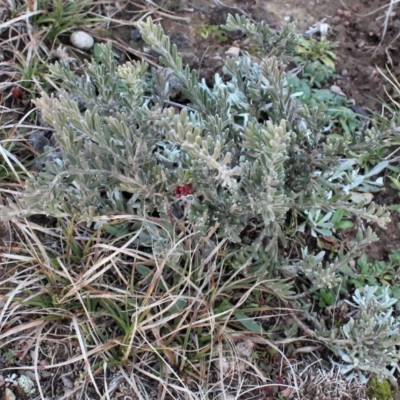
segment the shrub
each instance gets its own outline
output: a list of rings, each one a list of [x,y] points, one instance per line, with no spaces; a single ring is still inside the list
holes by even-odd
[[[375,374],[379,380],[389,378],[396,385],[393,373],[399,369],[400,353],[398,346],[400,339],[399,329],[400,325],[399,317],[394,315],[393,305],[397,302],[396,298],[391,298],[388,293],[388,287],[384,287],[381,294],[375,294],[380,287],[365,286],[362,290],[357,289],[352,297],[354,304],[350,303],[355,309],[355,317],[350,319],[341,329],[344,340],[334,345],[343,362],[339,371],[345,374],[349,374],[350,379],[355,372],[361,381],[366,381],[365,375]]]
[[[271,243],[269,250],[275,254],[278,235],[284,241],[288,215],[312,225],[310,216],[321,209],[327,223],[332,211],[343,209],[347,213],[384,226],[389,219],[383,210],[372,203],[366,208],[364,202],[351,201],[351,195],[364,180],[358,170],[356,159],[343,159],[349,151],[366,152],[379,141],[379,135],[373,130],[346,137],[330,136],[327,130],[329,124],[322,104],[307,107],[299,104],[292,97],[281,60],[266,54],[270,49],[260,49],[264,58],[258,62],[247,56],[228,59],[224,69],[224,80],[217,73],[213,89],[198,79],[195,72],[183,67],[181,58],[160,27],[149,21],[140,25],[144,38],[161,56],[161,60],[167,68],[149,72],[146,64],[138,62],[118,66],[109,45],[102,45],[99,62],[88,63],[85,75],[78,77],[65,64],[57,63],[50,68],[53,80],[59,79],[65,88],[54,96],[43,94],[36,104],[41,108],[45,119],[55,128],[55,136],[62,150],[61,158],[46,165],[45,171],[27,181],[27,188],[21,202],[26,213],[45,213],[51,215],[75,214],[89,223],[94,215],[125,212],[147,215],[168,215],[172,204],[183,205],[174,192],[177,187],[190,184],[194,193],[185,197],[185,215],[196,231],[204,234],[217,224],[220,234],[234,242],[240,242],[242,232],[253,222]],[[267,26],[251,24],[244,19],[229,17],[228,29],[242,29],[264,43],[270,30]],[[169,105],[169,71],[179,80],[182,93],[188,98],[188,103],[178,111]],[[277,43],[275,53],[282,55],[297,39],[290,24],[281,34],[285,39]],[[329,224],[323,234],[330,235]]]
[[[358,158],[382,146],[381,134],[375,129],[338,134],[333,131],[323,103],[313,101],[307,106],[296,101],[286,80],[285,63],[295,49],[298,39],[293,26],[288,24],[279,34],[263,24],[254,24],[244,18],[230,16],[225,29],[241,30],[253,40],[259,53],[226,60],[222,75],[216,74],[213,88],[197,78],[197,73],[182,65],[182,59],[161,28],[150,20],[139,24],[144,40],[157,52],[164,67],[151,71],[143,61],[118,65],[110,44],[101,45],[97,61],[88,62],[83,76],[77,76],[68,65],[57,63],[50,67],[50,79],[63,87],[51,96],[44,93],[36,103],[48,123],[54,127],[57,153],[38,174],[28,176],[25,190],[17,201],[2,209],[2,216],[44,214],[56,217],[74,216],[90,224],[99,216],[109,217],[124,214],[138,217],[128,229],[137,231],[136,245],[152,248],[154,253],[168,253],[171,232],[191,234],[200,242],[206,237],[211,248],[223,239],[229,246],[229,267],[260,279],[277,278],[270,283],[272,293],[282,299],[292,299],[295,306],[307,309],[302,300],[315,291],[337,285],[340,267],[376,238],[371,229],[359,230],[352,243],[340,248],[334,258],[328,261],[325,252],[315,254],[303,244],[305,239],[327,237],[334,233],[335,227],[331,220],[336,210],[342,210],[345,217],[385,226],[389,219],[388,213],[360,193],[372,185],[379,186],[382,181],[374,178],[388,165],[385,160],[367,172],[361,169]],[[186,102],[177,106],[170,98],[172,85],[177,83]],[[146,220],[167,222],[169,229],[143,228]],[[281,250],[290,243],[292,247],[291,259]],[[180,262],[181,253],[172,264]]]

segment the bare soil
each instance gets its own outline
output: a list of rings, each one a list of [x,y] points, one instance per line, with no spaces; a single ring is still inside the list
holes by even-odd
[[[225,52],[232,46],[241,47],[246,38],[236,38],[232,35],[224,42],[211,34],[205,39],[204,30],[206,26],[224,24],[229,13],[246,15],[255,21],[264,21],[274,28],[278,28],[290,21],[296,21],[298,32],[302,33],[315,24],[323,20],[332,27],[330,39],[340,44],[335,51],[338,57],[337,72],[345,75],[337,82],[349,99],[354,99],[359,106],[369,109],[378,109],[379,101],[386,98],[382,78],[376,68],[385,69],[387,64],[395,75],[400,75],[399,34],[399,6],[394,6],[385,30],[384,26],[386,9],[381,8],[388,3],[381,0],[317,0],[313,1],[303,0],[251,0],[247,1],[239,0],[212,1],[208,0],[194,0],[183,8],[174,10],[172,17],[164,12],[159,14],[161,23],[166,33],[177,46],[186,61],[191,67],[199,70],[202,76],[209,78],[220,68],[226,56]],[[143,51],[144,44],[132,27],[117,27],[113,32],[114,36],[138,51]],[[166,10],[174,8],[177,0],[156,1]],[[122,17],[131,18],[135,5],[124,10]]]

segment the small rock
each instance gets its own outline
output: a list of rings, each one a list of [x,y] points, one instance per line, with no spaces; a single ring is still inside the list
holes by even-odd
[[[224,31],[227,37],[231,39],[236,40],[242,37],[244,34],[242,30],[236,30],[232,31]]]
[[[338,9],[336,13],[338,16],[342,16],[344,14],[343,11],[344,10]]]
[[[64,376],[61,376],[61,379],[65,388],[70,389],[70,390],[73,389],[74,385],[72,381],[68,378]]]
[[[76,47],[82,50],[89,50],[93,47],[94,43],[94,41],[93,37],[85,32],[81,31],[77,31],[73,33],[72,33],[70,37],[70,42]]]
[[[171,73],[171,74],[168,79],[168,83],[169,83],[171,89],[175,89],[179,91],[180,91],[181,83],[181,81],[177,78]]]
[[[340,16],[336,16],[334,17],[333,17],[331,21],[332,25],[338,25],[340,23],[341,19],[341,17]]]
[[[230,7],[224,6],[217,6],[211,7],[213,6],[209,7],[214,9],[211,12],[210,20],[210,24],[219,26],[221,25],[225,25],[226,23],[227,18],[229,14],[232,14],[232,10]]]
[[[142,35],[139,29],[135,29],[131,31],[130,35],[130,39],[134,41],[137,41],[141,39],[142,37]]]
[[[212,63],[215,69],[216,68],[223,67],[224,63],[224,62],[223,58],[218,55],[214,57],[212,57]]]
[[[35,131],[37,132],[32,132],[30,136],[30,142],[33,148],[38,154],[42,154],[46,151],[46,147],[50,146],[50,142],[48,138],[46,136],[46,132],[44,131]]]
[[[354,30],[350,30],[348,33],[348,34],[350,38],[358,43],[359,39],[359,32]],[[345,20],[344,25],[349,26],[350,24],[350,22]]]
[[[253,352],[253,348],[254,344],[250,340],[246,340],[246,341],[239,343],[236,346],[236,348],[238,355],[244,358],[250,358]]]
[[[346,11],[343,12],[344,17],[349,18],[351,18],[352,14],[351,11],[346,10]]]
[[[81,96],[72,94],[69,94],[70,99],[77,104],[78,108],[80,112],[86,111],[86,104],[84,100]]]
[[[190,49],[191,47],[190,42],[184,33],[180,32],[175,32],[170,35],[170,40],[171,44],[175,44],[178,48],[179,49]]]
[[[369,118],[369,114],[368,113],[365,109],[360,106],[356,104],[355,104],[350,107],[353,111],[360,119],[364,119],[365,120]]]
[[[365,45],[365,41],[364,40],[360,40],[357,44],[357,47],[360,48],[364,47]]]
[[[4,400],[16,400],[16,397],[12,391],[8,388],[6,388],[4,394]]]
[[[225,25],[228,15],[233,13],[234,14],[231,7],[223,6],[222,7],[213,5],[215,6],[210,6],[211,10],[210,23],[212,25],[216,25],[218,26]],[[241,30],[229,31],[224,31],[227,37],[234,40],[239,38],[243,36],[244,34]]]
[[[240,53],[240,48],[236,47],[231,47],[224,53],[228,56],[233,57],[238,57]]]
[[[193,52],[183,52],[181,53],[183,64],[185,65],[187,64],[188,65],[192,68],[197,68],[200,63],[200,61],[196,54]]]
[[[180,93],[181,89],[181,81],[174,75],[172,70],[168,68],[167,67],[165,71],[170,90],[170,97],[173,98],[177,96]]]
[[[343,77],[347,77],[349,74],[348,70],[344,69],[341,71],[341,76]]]
[[[170,208],[171,214],[175,219],[176,220],[183,220],[185,216],[184,210],[182,206],[181,208],[181,205],[177,203],[175,205],[175,203],[171,205],[171,210]]]
[[[345,92],[344,94],[340,87],[336,85],[332,85],[330,88],[330,90],[334,93],[339,95],[342,96],[346,97]]]
[[[35,373],[34,371],[26,370],[28,371],[24,371],[24,373],[27,377],[33,381],[35,381],[36,377]],[[34,353],[33,351],[30,353]],[[31,358],[34,359],[34,357]]]
[[[352,192],[351,195],[350,199],[355,203],[360,203],[361,201],[365,201],[364,205],[367,205],[371,203],[374,197],[372,193],[368,193]]]

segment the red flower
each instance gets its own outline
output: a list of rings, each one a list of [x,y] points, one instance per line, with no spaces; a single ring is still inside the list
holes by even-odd
[[[265,395],[267,398],[274,397],[274,387],[272,386],[266,386],[264,387],[265,393]]]
[[[20,88],[15,86],[15,87],[12,88],[11,93],[11,94],[14,100],[15,99],[22,98],[24,93],[23,92]]]
[[[182,198],[180,197],[190,195],[194,194],[193,188],[191,184],[185,184],[174,188],[173,192],[177,198]]]

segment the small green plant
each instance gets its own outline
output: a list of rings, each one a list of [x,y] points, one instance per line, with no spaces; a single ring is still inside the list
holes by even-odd
[[[367,285],[381,287],[380,291],[387,287],[390,296],[400,301],[400,281],[398,278],[398,273],[400,266],[400,250],[393,250],[389,256],[388,261],[380,261],[370,262],[366,254],[362,254],[358,259],[355,267],[351,268],[346,264],[341,270],[345,282],[344,286],[348,288],[352,287],[357,288],[361,288]]]
[[[329,89],[319,88],[324,84],[333,76],[329,74],[315,75],[314,77],[314,81],[312,81],[307,77],[299,77],[295,75],[289,75],[288,82],[292,87],[298,99],[305,104],[311,104],[312,101],[323,102],[327,107],[327,113],[331,116],[333,120],[346,134],[350,134],[360,128],[362,124],[356,113],[351,109],[352,103],[343,96],[336,93]],[[314,85],[318,86],[315,88],[312,86]]]
[[[301,225],[300,225],[298,229],[300,232],[304,232],[306,224],[310,229],[312,237],[317,237],[318,235],[327,236],[332,236],[332,230],[334,226],[330,220],[332,216],[332,212],[325,213],[321,213],[321,210],[305,210],[304,213],[306,215],[307,221]]]
[[[355,265],[351,268],[348,263],[339,268],[341,276],[337,283],[337,285],[329,289],[320,289],[313,294],[313,299],[317,301],[318,305],[322,308],[326,306],[330,306],[334,304],[340,296],[340,293],[348,294],[356,289],[361,289],[367,285],[378,288],[376,293],[379,294],[384,290],[388,289],[388,294],[393,298],[397,300],[396,309],[400,303],[400,281],[398,278],[398,272],[400,268],[400,250],[393,250],[389,256],[388,261],[380,261],[370,262],[365,252],[359,257]],[[323,244],[322,248],[328,248],[333,245],[329,242]],[[331,252],[336,249],[330,249]],[[336,247],[340,246],[338,243]]]
[[[333,227],[336,231],[339,230],[344,230],[349,229],[354,227],[354,223],[347,219],[343,219],[346,218],[346,214],[344,210],[336,210],[333,214],[331,219],[330,220],[331,224],[332,223]]]
[[[59,0],[43,1],[39,0],[32,2],[27,2],[19,7],[13,7],[11,11],[14,17],[4,24],[3,29],[9,29],[9,39],[2,44],[4,54],[10,58],[9,62],[15,66],[15,72],[12,77],[13,81],[18,82],[19,86],[25,88],[26,92],[34,96],[43,90],[47,90],[51,87],[44,77],[50,62],[55,59],[63,59],[78,62],[78,59],[70,55],[71,48],[66,49],[69,43],[68,35],[80,26],[85,26],[85,29],[89,29],[99,23],[104,18],[90,15],[94,5],[86,0]],[[25,98],[29,97],[26,93]]]
[[[312,297],[317,303],[319,308],[323,309],[327,307],[332,306],[336,302],[338,297],[334,290],[320,289],[318,291],[314,293]]]
[[[335,78],[341,78],[335,72],[336,56],[332,50],[337,47],[337,43],[333,43],[324,38],[320,40],[301,38],[294,60],[298,65],[296,69],[289,74],[288,81],[298,95],[299,100],[303,103],[310,104],[312,100],[323,102],[327,105],[327,112],[346,134],[354,132],[361,127],[361,123],[356,113],[351,109],[352,103],[343,96],[323,87]]]
[[[368,384],[369,388],[368,390],[368,394],[369,398],[379,400],[392,400],[393,398],[393,394],[391,384],[389,380],[385,379],[384,379],[380,381],[375,375],[369,380]]]
[[[100,21],[100,18],[89,17],[90,9],[92,5],[91,0],[76,0],[72,1],[66,0],[60,0],[42,1],[38,0],[38,8],[44,12],[33,17],[32,21],[34,25],[48,41],[52,42],[57,39],[60,35],[64,34],[79,26],[86,26]]]
[[[298,82],[292,77],[293,81],[291,83],[298,87],[304,86],[306,99],[309,93],[310,95],[308,88],[321,88],[324,83],[331,79],[339,77],[335,72],[336,56],[332,50],[337,47],[337,43],[333,43],[324,38],[320,42],[312,38],[308,39],[301,37],[293,59],[297,65],[295,76],[300,73],[301,78]]]
[[[333,346],[342,360],[340,367],[341,373],[348,374],[349,380],[355,373],[360,380],[366,382],[369,375],[375,374],[378,380],[388,379],[395,384],[394,373],[399,370],[400,352],[398,348],[400,337],[400,318],[394,315],[393,305],[398,301],[390,296],[387,286],[380,292],[380,287],[367,285],[360,289],[356,289],[352,298],[354,303],[348,302],[353,308],[356,315],[347,323],[341,327],[341,332],[345,341],[342,345],[337,344]]]
[[[200,26],[200,36],[205,39],[211,38],[216,40],[221,43],[228,41],[228,38],[224,30],[223,30],[217,25],[209,25],[205,24]]]
[[[297,50],[297,55],[293,58],[297,63],[302,64],[314,63],[316,62],[321,63],[327,67],[333,73],[335,70],[335,63],[337,58],[333,50],[338,46],[338,42],[330,42],[325,38],[321,38],[321,40],[317,40],[313,38],[306,39],[308,38],[301,37],[299,43]]]
[[[16,359],[15,353],[9,350],[7,351],[1,352],[2,356],[5,360],[5,361],[8,365],[16,363],[15,362],[15,357]],[[0,342],[0,346],[2,346],[5,344],[1,343]]]
[[[392,172],[387,176],[390,181],[390,187],[391,187],[397,191],[398,197],[400,196],[400,168],[395,165],[391,165],[387,168]],[[400,213],[400,204],[395,202],[395,203],[388,206],[388,209],[395,212]]]

